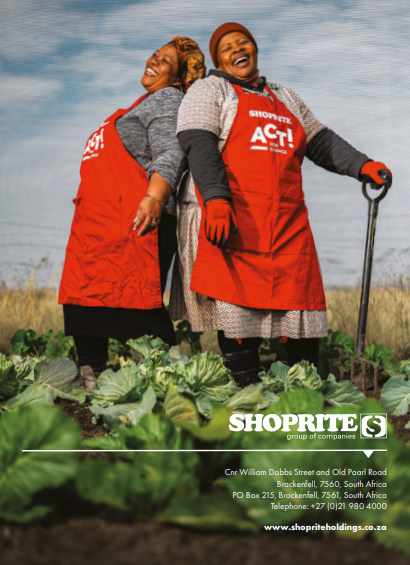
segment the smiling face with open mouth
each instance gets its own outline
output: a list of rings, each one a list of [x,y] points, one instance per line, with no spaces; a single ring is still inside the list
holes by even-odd
[[[225,72],[241,80],[250,80],[256,73],[258,64],[256,47],[252,41],[244,34],[240,32],[233,32],[223,36],[219,42],[217,49],[218,69]]]
[[[178,61],[176,48],[172,45],[167,44],[162,47],[153,54],[147,61],[145,71],[141,81],[141,83],[148,92],[153,92],[174,85],[178,80]]]

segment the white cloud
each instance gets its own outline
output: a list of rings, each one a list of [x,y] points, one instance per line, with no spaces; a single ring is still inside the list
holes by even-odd
[[[0,44],[0,53],[5,57],[11,60],[34,60],[38,57],[53,54],[63,41],[70,37],[74,38],[76,30],[80,29],[85,22],[80,16],[69,12],[64,9],[64,3],[60,0],[4,0],[0,5],[0,19],[1,23]]]
[[[80,54],[74,55],[64,63],[64,71],[74,78],[76,87],[82,87],[84,95],[88,97],[93,94],[97,99],[101,94],[115,96],[123,93],[124,89],[131,90],[141,89],[140,82],[146,61],[151,54],[151,50],[125,48],[121,45],[115,49],[101,52],[97,46],[91,46]],[[49,69],[55,68],[57,63]]]
[[[57,95],[62,90],[63,86],[60,81],[53,79],[48,79],[25,76],[14,76],[10,74],[2,73],[0,75],[1,88],[0,91],[0,107],[8,110],[12,107],[19,106],[23,103],[30,103],[39,101],[43,102],[48,101]]]

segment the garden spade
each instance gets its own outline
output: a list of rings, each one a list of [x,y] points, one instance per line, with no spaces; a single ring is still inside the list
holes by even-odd
[[[382,192],[375,198],[371,198],[367,191],[367,180],[363,180],[362,185],[362,192],[368,203],[368,222],[363,271],[361,295],[359,313],[357,337],[355,357],[350,359],[351,363],[351,371],[350,380],[354,383],[354,378],[355,364],[360,363],[362,370],[362,389],[365,393],[366,385],[366,366],[370,366],[373,370],[373,378],[375,395],[378,390],[378,368],[376,363],[362,358],[364,349],[371,280],[373,256],[375,241],[375,236],[379,202],[386,196],[388,191],[392,184],[392,178],[389,171],[383,169],[379,171],[379,176],[385,181],[383,185],[370,184],[371,188]]]

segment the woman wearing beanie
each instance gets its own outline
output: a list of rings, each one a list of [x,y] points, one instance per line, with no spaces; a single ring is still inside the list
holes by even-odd
[[[81,167],[81,183],[74,203],[76,207],[67,249],[60,290],[59,303],[63,304],[66,335],[73,335],[77,348],[86,390],[95,389],[97,377],[105,367],[108,357],[108,338],[123,340],[149,334],[159,337],[170,344],[175,344],[174,328],[162,300],[168,271],[176,249],[176,224],[175,193],[187,164],[175,134],[178,110],[185,93],[195,80],[205,75],[204,57],[197,44],[189,38],[176,37],[159,49],[148,59],[141,82],[147,92],[128,109],[115,112],[93,133],[86,144]]]
[[[170,309],[172,317],[189,319],[194,331],[218,330],[219,345],[237,383],[243,385],[256,381],[259,368],[258,350],[262,338],[284,337],[290,365],[305,359],[319,366],[319,338],[327,335],[326,306],[321,274],[302,189],[301,165],[305,155],[316,164],[328,170],[361,180],[363,174],[380,186],[384,181],[377,173],[386,167],[362,154],[315,118],[296,93],[259,75],[257,43],[250,31],[240,24],[230,22],[219,26],[210,39],[210,53],[216,69],[192,87],[181,105],[178,120],[178,138],[189,162],[190,175],[179,203],[178,229],[179,277],[174,277]]]

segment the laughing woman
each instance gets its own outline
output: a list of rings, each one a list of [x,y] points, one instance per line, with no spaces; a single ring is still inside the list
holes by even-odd
[[[226,23],[215,31],[210,41],[210,53],[216,68],[204,79],[197,82],[184,99],[179,112],[178,138],[188,158],[191,175],[179,202],[178,241],[180,279],[174,278],[171,296],[171,316],[190,320],[193,331],[218,330],[219,344],[229,368],[238,384],[246,384],[257,379],[261,338],[285,337],[290,365],[304,359],[319,365],[319,338],[327,335],[326,307],[322,279],[302,188],[301,164],[305,155],[316,164],[330,171],[360,179],[365,175],[381,186],[385,180],[378,175],[385,165],[370,160],[317,120],[293,91],[259,76],[257,44],[252,34],[241,24]]]
[[[97,375],[105,368],[108,357],[108,338],[123,340],[149,334],[159,337],[170,344],[175,342],[173,326],[162,300],[168,271],[176,248],[175,192],[187,164],[175,134],[178,110],[185,93],[194,81],[205,74],[204,57],[197,44],[188,38],[176,37],[169,43],[163,46],[148,59],[141,82],[147,92],[128,109],[115,112],[91,136],[87,142],[80,171],[81,183],[74,203],[76,207],[67,249],[58,302],[63,304],[66,335],[74,335],[86,388],[90,390],[96,386]]]

